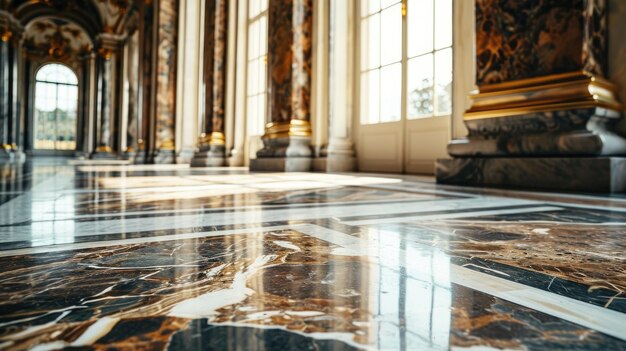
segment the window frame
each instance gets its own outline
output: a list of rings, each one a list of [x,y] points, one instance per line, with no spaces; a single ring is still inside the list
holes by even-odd
[[[80,95],[79,86],[80,82],[78,78],[78,74],[70,67],[60,62],[46,62],[38,67],[34,74],[34,89],[33,110],[32,147],[34,151],[63,152],[69,151],[72,152],[76,150],[78,146],[76,143],[77,141],[78,125],[79,93]],[[37,107],[37,100],[43,98],[37,94],[39,83],[42,83],[48,85],[54,85],[55,96],[54,100],[55,106],[54,119],[55,137],[58,137],[59,131],[58,132],[59,117],[58,113],[59,99],[59,86],[74,87],[76,90],[76,106],[73,111],[75,116],[74,137],[74,148],[72,149],[58,147],[58,140],[54,140],[54,148],[45,148],[37,147],[37,126],[39,119],[39,113]],[[64,67],[72,74],[76,83],[71,83],[47,80],[45,79],[37,79],[43,69],[52,65]]]
[[[246,38],[247,38],[245,59],[246,63],[245,95],[246,115],[246,137],[263,135],[265,131],[265,126],[268,121],[267,97],[268,91],[268,78],[267,65],[268,49],[269,45],[268,40],[268,19],[269,0],[265,2],[266,7],[251,17],[250,14],[250,3],[255,2],[259,7],[260,0],[245,0],[246,12]],[[250,56],[251,30],[252,25],[259,23],[265,17],[265,46],[263,55],[252,57]],[[250,67],[252,63],[261,59],[263,63],[264,86],[259,86],[259,91],[250,94],[251,72]],[[260,111],[256,111],[255,114],[262,114],[263,120],[262,124],[252,118],[250,106],[250,98],[262,98],[264,108]],[[252,126],[259,127],[259,130],[251,130]],[[264,34],[260,33],[259,37]],[[261,72],[255,72],[258,74]]]
[[[435,33],[437,24],[436,19],[436,0],[431,0],[433,5],[432,16],[433,38],[432,49],[409,57],[409,35],[408,30],[409,12],[411,8],[409,0],[401,0],[383,8],[382,6],[375,12],[364,15],[362,12],[365,1],[357,1],[354,11],[356,26],[355,38],[358,44],[355,49],[358,54],[354,64],[356,68],[355,73],[355,97],[358,110],[356,121],[359,125],[373,125],[387,123],[395,123],[436,118],[451,118],[454,112],[454,86],[455,74],[454,70],[455,54],[455,42],[454,35],[456,23],[454,14],[455,10],[455,0],[450,0],[451,13],[450,44],[439,48],[436,47]],[[378,67],[364,68],[362,66],[363,54],[363,22],[377,14],[381,17],[381,12],[399,4],[402,8],[402,17],[401,60],[383,65],[379,57]],[[433,113],[429,115],[409,116],[409,100],[408,85],[409,61],[425,56],[432,55],[432,99]],[[400,119],[391,121],[383,121],[380,106],[381,94],[380,90],[381,82],[380,69],[401,63],[401,76]],[[436,74],[436,54],[445,50],[450,50],[450,107],[446,113],[437,113],[438,98],[436,92],[437,83]],[[362,92],[365,87],[362,83],[363,76],[375,70],[379,71],[379,110],[376,122],[368,121],[369,117],[363,109]],[[379,45],[379,53],[382,51]],[[379,21],[379,26],[383,25]]]

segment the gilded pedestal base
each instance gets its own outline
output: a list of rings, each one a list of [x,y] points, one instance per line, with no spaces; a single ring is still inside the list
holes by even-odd
[[[95,151],[91,153],[90,158],[90,159],[99,160],[112,160],[117,159],[117,157],[113,152],[113,151],[110,147],[106,146],[101,146],[95,149]]]
[[[622,157],[498,157],[488,158],[475,157],[471,158],[439,159],[436,164],[436,176],[439,183],[462,185],[526,188],[556,190],[609,193],[626,191],[626,158]]]
[[[266,128],[266,133],[263,139],[264,147],[257,152],[257,159],[250,159],[250,171],[283,171],[288,172],[311,171],[313,162],[313,153],[310,144],[311,136],[311,130],[308,121],[292,120],[288,123],[270,123]]]

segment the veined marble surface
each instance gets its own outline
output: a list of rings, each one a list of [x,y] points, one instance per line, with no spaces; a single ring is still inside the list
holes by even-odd
[[[182,350],[197,349],[222,350],[493,350],[626,350],[626,243],[626,200],[622,197],[540,193],[439,186],[427,178],[368,174],[250,173],[242,169],[213,168],[195,169],[178,166],[69,166],[61,161],[7,167],[0,186],[0,350],[108,349]]]

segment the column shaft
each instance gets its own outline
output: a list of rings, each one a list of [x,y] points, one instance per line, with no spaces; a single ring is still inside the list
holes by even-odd
[[[257,159],[251,160],[251,170],[296,171],[309,171],[312,163],[310,114],[312,47],[312,25],[313,7],[312,0],[295,0],[291,1],[269,0],[268,12],[268,102],[270,123],[267,124],[265,134],[263,138],[264,148],[257,152]]]
[[[156,51],[157,59],[157,68],[156,110],[155,123],[156,129],[155,142],[156,148],[153,155],[153,159],[154,163],[174,163],[176,158],[175,149],[175,104],[176,82],[176,63],[177,57],[176,52],[177,38],[178,0],[162,0],[158,2],[158,38]]]
[[[226,76],[227,27],[228,23],[228,0],[210,0],[207,8],[207,32],[205,48],[205,57],[212,57],[205,67],[211,77],[205,81],[206,93],[206,110],[204,116],[203,128],[199,142],[198,150],[195,154],[191,166],[223,166],[225,162],[225,143],[224,126],[225,120]]]

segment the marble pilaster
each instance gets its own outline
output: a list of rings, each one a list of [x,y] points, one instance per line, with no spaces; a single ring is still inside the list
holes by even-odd
[[[312,163],[310,112],[312,47],[312,38],[313,2],[309,0],[295,0],[291,1],[269,0],[268,12],[268,102],[270,123],[267,124],[263,138],[264,148],[258,151],[256,159],[251,160],[250,167],[252,171],[306,171],[311,169]]]
[[[0,133],[1,141],[0,159],[15,161],[23,161],[25,157],[19,146],[21,144],[20,139],[21,109],[20,96],[22,68],[23,70],[21,55],[24,29],[21,24],[8,13],[0,10],[0,85],[0,100],[2,103],[0,109],[0,125],[1,131]]]
[[[112,159],[117,157],[116,153],[120,151],[115,149],[115,134],[118,126],[116,126],[119,95],[117,70],[121,43],[121,38],[108,34],[101,34],[98,40],[97,53],[95,61],[97,89],[95,113],[96,113],[94,126],[95,134],[95,149],[91,156],[94,159]]]
[[[242,90],[235,94],[235,104],[234,125],[232,149],[228,161],[229,166],[244,166],[246,157],[245,152],[246,130],[241,126],[245,126],[246,116],[245,112],[246,100],[246,94]],[[236,21],[235,26],[229,28],[235,28],[237,34],[236,47],[236,63],[237,67],[247,67],[247,31],[248,33],[247,23],[248,17],[247,6],[237,6]],[[246,87],[246,69],[237,69],[235,73],[235,87]]]
[[[177,96],[176,113],[178,117],[176,128],[177,134],[176,138],[180,141],[177,145],[177,163],[189,164],[195,151],[199,117],[199,101],[202,95],[200,90],[202,53],[201,47],[203,38],[202,24],[204,19],[203,13],[204,7],[204,2],[186,1],[188,2],[180,2],[178,54],[181,59],[178,62]]]
[[[536,169],[537,165],[551,168],[554,179],[546,179],[546,184],[552,184],[564,175],[579,174],[598,162],[594,157],[626,155],[626,140],[615,130],[622,117],[622,106],[617,97],[617,88],[605,78],[607,67],[607,5],[605,0],[592,0],[519,2],[507,0],[476,0],[476,80],[479,90],[472,95],[473,105],[465,112],[464,121],[469,133],[466,138],[454,140],[448,145],[448,152],[455,159],[438,161],[437,177],[440,182],[485,185],[510,185],[507,179],[527,179],[526,185],[516,182],[515,186],[543,186],[530,181],[532,174],[544,174],[545,169]],[[617,170],[610,158],[602,158],[608,160],[604,166],[610,171],[596,181],[605,185],[588,187],[616,190],[626,190],[615,180],[611,170]],[[487,172],[506,172],[511,176],[504,179],[491,177]],[[577,162],[554,163],[556,157],[570,157]],[[490,156],[511,159],[504,162],[491,161]],[[540,162],[523,159],[530,157],[544,160]],[[567,163],[568,169],[558,168]],[[486,179],[501,179],[492,182]]]
[[[9,71],[10,71],[9,52],[9,42],[11,33],[9,31],[5,31],[0,38],[0,159],[10,159],[11,154],[10,153],[11,147],[8,140],[8,127],[10,116],[10,92],[9,88],[10,84]]]
[[[225,121],[226,75],[228,8],[228,0],[215,0],[207,2],[207,11],[206,35],[207,45],[205,45],[205,58],[211,57],[205,67],[210,78],[205,81],[206,108],[203,119],[202,128],[197,150],[191,162],[192,167],[217,166],[223,166],[225,162]]]
[[[354,41],[352,21],[354,10],[352,2],[339,0],[330,0],[330,59],[329,104],[329,142],[321,159],[316,162],[322,161],[318,170],[330,172],[345,172],[354,171],[356,167],[356,159],[353,146],[352,135],[352,99],[353,93],[352,66]]]
[[[138,68],[139,60],[139,35],[138,31],[134,31],[127,39],[125,58],[125,62],[126,66],[125,71],[126,76],[125,79],[127,86],[126,98],[127,106],[124,105],[126,117],[126,124],[125,133],[123,137],[125,139],[124,158],[133,160],[136,154],[139,137],[139,96],[138,92],[139,74]]]
[[[156,113],[155,117],[156,135],[155,142],[156,148],[153,154],[153,163],[175,163],[175,107],[176,75],[176,50],[177,38],[178,0],[167,0],[158,2],[158,42],[156,48],[157,61],[156,100]]]

